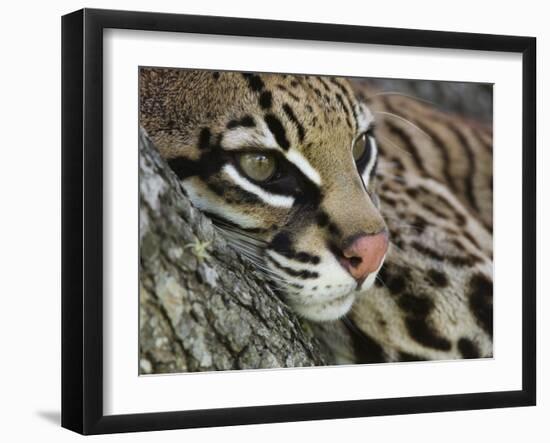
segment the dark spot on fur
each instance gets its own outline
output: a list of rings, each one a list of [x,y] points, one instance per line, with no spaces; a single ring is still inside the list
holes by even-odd
[[[406,243],[400,239],[396,239],[391,242],[399,248],[399,249],[404,250],[405,250],[406,246]]]
[[[458,341],[457,346],[459,351],[464,359],[472,359],[480,357],[480,353],[478,348],[474,342],[469,339],[463,337]]]
[[[309,254],[305,252],[296,252],[293,258],[294,258],[298,261],[305,263],[319,264],[320,262],[320,257]]]
[[[218,80],[220,76],[220,73],[218,72],[213,72],[212,75],[214,79],[214,80]]]
[[[488,278],[481,274],[476,274],[471,278],[469,286],[469,305],[471,310],[479,325],[492,337],[493,335],[493,283]]]
[[[226,125],[227,129],[233,129],[237,127],[255,127],[255,123],[253,118],[250,116],[245,116],[239,120],[233,120],[229,121]]]
[[[378,279],[382,280],[381,286],[385,285],[390,292],[395,295],[400,293],[404,291],[406,287],[407,280],[411,279],[410,278],[410,271],[404,267],[388,264],[384,264],[378,274]]]
[[[394,199],[386,195],[380,195],[380,199],[382,200],[389,205],[393,207],[394,207],[397,205],[397,201]]]
[[[311,263],[316,265],[320,263],[320,257],[302,251],[298,252],[294,249],[289,233],[284,231],[275,235],[269,245],[269,248],[274,251],[285,257],[304,263]]]
[[[429,280],[434,286],[441,287],[445,287],[449,284],[447,276],[443,273],[435,269],[431,269],[427,271],[427,276]]]
[[[447,351],[451,349],[451,345],[450,341],[443,337],[439,336],[437,332],[425,321],[428,319],[422,318],[408,317],[405,321],[406,326],[409,333],[412,338],[424,346],[444,351]]]
[[[300,98],[295,94],[287,89],[284,85],[279,84],[276,86],[279,90],[283,91],[295,101],[299,102],[300,100]],[[307,106],[309,106],[308,104]]]
[[[399,239],[401,235],[401,231],[398,229],[392,228],[390,227],[389,229],[392,241],[395,242],[395,240]]]
[[[211,133],[209,129],[210,128],[203,128],[199,134],[198,147],[202,150],[208,149],[210,147],[210,143]]]
[[[407,188],[405,192],[412,198],[415,199],[418,195],[419,192],[417,188]]]
[[[455,215],[456,217],[457,222],[459,226],[464,226],[466,223],[466,218],[461,214],[457,212]]]
[[[465,251],[465,248],[463,244],[457,239],[455,238],[450,241],[457,249],[461,251]],[[448,234],[455,235],[457,234],[454,232],[450,232],[447,230],[446,230]]]
[[[472,254],[471,254],[464,257],[456,256],[448,256],[447,259],[448,262],[457,266],[465,266],[470,267],[474,265],[483,261],[479,256]]]
[[[406,283],[405,278],[401,275],[394,275],[385,282],[387,286],[391,293],[397,294],[401,292],[405,289]]]
[[[290,236],[288,232],[283,231],[276,234],[270,243],[270,248],[277,252],[284,251],[288,250],[292,248],[292,242]]]
[[[329,218],[325,211],[318,211],[316,215],[316,221],[318,225],[318,226],[323,227],[327,226],[329,222]]]
[[[290,144],[286,136],[286,133],[284,127],[279,119],[272,114],[266,114],[264,119],[269,129],[273,134],[277,142],[284,150],[289,150]]]
[[[361,330],[349,318],[343,322],[349,330],[355,357],[358,364],[373,363],[378,363],[386,361],[385,354],[381,345],[372,338],[372,337]]]
[[[399,297],[397,304],[405,314],[405,322],[409,335],[417,342],[427,347],[440,350],[451,350],[451,345],[450,341],[440,335],[430,322],[429,316],[434,307],[433,301],[424,295],[417,295],[410,293],[405,293]]]
[[[428,223],[425,218],[419,215],[415,216],[413,223],[415,229],[416,228],[419,234],[422,234],[425,230],[428,225]]]
[[[205,170],[203,163],[200,160],[198,161],[191,160],[187,158],[181,157],[175,157],[177,158],[168,159],[167,162],[170,167],[178,177],[182,180],[189,177],[193,176],[206,175],[210,173],[214,173],[215,165],[213,165],[213,168],[209,170]]]
[[[426,359],[417,355],[412,354],[407,352],[402,351],[398,353],[398,361],[406,362],[421,361],[425,361]]]
[[[243,76],[248,82],[250,89],[256,92],[260,92],[264,87],[264,84],[261,78],[257,74],[247,73],[243,73]]]
[[[386,270],[386,265],[384,264],[379,271],[377,275],[378,278],[375,279],[375,285],[379,287],[383,287],[388,277],[387,268]]]
[[[267,259],[276,267],[287,274],[291,276],[296,277],[303,279],[315,279],[319,277],[319,274],[316,272],[305,270],[306,269],[298,270],[294,269],[283,265],[271,257],[267,255]]]
[[[474,255],[464,256],[448,255],[450,254],[444,255],[437,251],[420,243],[420,242],[415,241],[410,244],[415,249],[420,253],[438,261],[446,261],[456,266],[472,266],[482,260]]]
[[[449,215],[443,212],[431,205],[427,203],[421,203],[421,206],[429,212],[433,213],[434,214],[438,217],[442,219],[448,219]]]
[[[216,182],[208,182],[207,185],[208,188],[217,195],[219,196],[223,196],[225,192],[225,190],[223,186]]]
[[[392,157],[391,161],[393,162],[395,166],[398,171],[402,172],[406,169],[405,168],[403,164],[400,159],[396,157]],[[416,189],[410,188],[408,188],[412,191]]]
[[[464,237],[470,241],[477,249],[481,249],[481,248],[479,244],[475,238],[468,232],[465,229],[463,232]]]
[[[428,298],[424,296],[418,296],[411,293],[404,293],[398,300],[398,304],[400,308],[408,315],[416,317],[426,317],[430,313],[433,308],[433,302]]]
[[[272,104],[272,93],[269,91],[264,91],[260,96],[259,102],[261,107],[266,110],[271,108]]]
[[[335,236],[339,236],[341,235],[341,231],[337,225],[335,223],[331,222],[328,225],[328,229],[331,235]]]
[[[289,120],[293,123],[296,128],[300,142],[303,142],[305,134],[305,131],[303,126],[298,119],[294,113],[291,106],[286,103],[283,105],[283,109]]]

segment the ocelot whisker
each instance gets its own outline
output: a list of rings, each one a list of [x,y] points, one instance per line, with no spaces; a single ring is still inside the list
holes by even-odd
[[[406,184],[406,179],[402,176],[390,174],[384,171],[377,171],[376,175],[380,177],[381,177],[394,180],[402,183]]]
[[[407,229],[415,231],[419,233],[423,232],[422,231],[422,228],[417,226],[405,223],[396,223],[392,221],[393,222],[389,223],[391,228],[403,229]]]
[[[403,117],[393,113],[385,111],[372,111],[376,114],[381,114],[386,116],[390,116],[398,119],[406,123],[417,130],[429,139],[433,140],[431,136],[415,124]]]
[[[385,91],[383,92],[376,93],[374,94],[369,96],[368,99],[371,99],[375,97],[393,95],[401,96],[413,99],[422,102],[438,107],[438,106],[435,102],[415,96],[404,93],[397,91]]]
[[[375,278],[375,280],[379,282],[387,289],[388,289],[387,285],[386,284],[383,280],[379,275],[378,273]]]
[[[413,157],[411,153],[407,151],[403,148],[399,146],[390,139],[389,138],[379,134],[378,137],[388,143],[393,147],[401,151],[406,154],[412,158]]]

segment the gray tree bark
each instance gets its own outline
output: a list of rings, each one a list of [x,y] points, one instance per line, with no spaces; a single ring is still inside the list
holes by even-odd
[[[191,205],[176,177],[158,153],[144,132],[140,132],[139,141],[140,258],[140,374],[197,371],[310,366],[326,364],[329,357],[325,346],[315,338],[311,327],[297,318],[277,296],[252,266],[234,252],[208,219]]]

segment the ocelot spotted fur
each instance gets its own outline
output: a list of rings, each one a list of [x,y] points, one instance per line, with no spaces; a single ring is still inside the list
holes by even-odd
[[[337,363],[492,357],[492,127],[444,112],[413,97],[370,90],[362,81],[331,77],[140,68],[140,123],[179,178],[190,200],[213,220],[232,245],[260,269],[297,314],[311,321],[319,337],[331,350]]]

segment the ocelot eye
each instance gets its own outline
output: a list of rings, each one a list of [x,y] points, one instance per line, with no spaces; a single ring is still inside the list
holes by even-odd
[[[370,155],[370,153],[373,137],[368,131],[356,139],[353,145],[352,152],[354,159],[357,163],[361,161],[366,155]]]
[[[251,179],[258,182],[264,182],[272,178],[276,171],[277,164],[275,158],[269,154],[257,153],[243,153],[239,155],[238,160],[239,165],[242,171]]]

